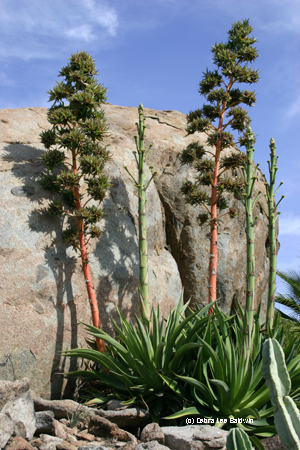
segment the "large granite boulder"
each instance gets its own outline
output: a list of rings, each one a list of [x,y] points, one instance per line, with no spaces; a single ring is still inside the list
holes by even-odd
[[[44,150],[39,137],[41,131],[49,128],[45,108],[23,108],[14,110],[0,110],[0,260],[1,268],[0,323],[2,342],[0,353],[0,378],[11,380],[25,376],[31,379],[32,390],[44,398],[59,398],[63,393],[75,389],[71,381],[66,382],[58,372],[77,369],[77,361],[63,358],[60,351],[86,345],[84,329],[80,322],[91,323],[89,308],[80,260],[71,248],[67,249],[61,238],[62,223],[49,218],[44,210],[52,196],[41,188],[38,179],[44,168],[40,160]],[[148,165],[158,172],[147,191],[147,220],[150,298],[154,305],[158,303],[164,316],[177,304],[183,285],[186,299],[204,305],[207,301],[209,239],[206,235],[208,230],[199,227],[196,220],[199,210],[186,205],[180,189],[183,180],[194,175],[193,170],[179,163],[180,152],[193,140],[205,141],[204,133],[186,137],[186,115],[176,111],[156,111],[145,108],[146,126],[146,143],[154,143],[148,157]],[[106,215],[102,223],[104,235],[90,246],[91,270],[104,329],[111,331],[110,314],[117,320],[116,305],[128,317],[133,318],[138,309],[138,202],[137,191],[124,165],[135,175],[137,170],[132,151],[136,148],[133,137],[136,133],[137,109],[105,104],[105,109],[109,130],[105,142],[113,157],[105,168],[113,184],[103,205]],[[221,306],[226,312],[234,308],[237,297],[244,305],[246,285],[246,255],[245,212],[242,203],[232,198],[231,205],[238,209],[238,217],[231,221],[226,217],[219,228],[218,293]],[[269,260],[267,221],[257,207],[258,221],[254,228],[256,249],[256,304],[261,301],[265,311],[266,303]],[[264,179],[260,171],[256,189],[264,190]]]

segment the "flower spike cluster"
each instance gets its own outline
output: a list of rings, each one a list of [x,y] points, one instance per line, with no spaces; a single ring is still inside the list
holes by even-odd
[[[101,324],[96,296],[91,279],[87,249],[87,245],[92,238],[100,238],[101,231],[97,224],[103,216],[103,212],[99,205],[105,197],[110,185],[110,181],[103,173],[104,166],[109,157],[109,153],[101,144],[107,128],[104,113],[99,107],[106,99],[106,89],[98,83],[95,77],[98,73],[93,59],[85,52],[79,52],[72,55],[69,64],[61,69],[59,76],[64,77],[64,81],[57,83],[55,87],[49,91],[49,101],[53,103],[48,112],[48,120],[53,128],[41,133],[41,140],[47,150],[41,159],[47,169],[40,179],[41,186],[60,196],[49,203],[48,212],[53,216],[67,216],[69,220],[68,228],[63,231],[63,235],[65,243],[80,252],[94,326],[101,329]],[[97,348],[101,351],[105,350],[104,343],[101,339],[97,339]],[[71,163],[67,162],[66,152],[71,152]],[[95,201],[92,206],[87,205],[91,200]],[[88,194],[88,199],[84,198],[84,193]]]

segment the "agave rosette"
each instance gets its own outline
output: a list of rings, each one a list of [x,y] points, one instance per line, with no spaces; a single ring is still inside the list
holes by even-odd
[[[184,315],[188,306],[183,304],[183,292],[177,307],[172,310],[167,320],[159,319],[159,307],[152,310],[150,325],[150,330],[145,326],[140,318],[136,316],[136,324],[127,321],[119,309],[120,327],[111,319],[113,325],[116,332],[116,338],[113,338],[104,331],[90,325],[85,324],[86,329],[92,337],[104,339],[107,349],[107,354],[91,349],[72,349],[64,353],[65,356],[79,357],[94,362],[99,367],[93,370],[80,370],[67,374],[91,381],[98,381],[112,388],[116,396],[127,399],[127,403],[141,401],[147,405],[154,420],[158,420],[162,414],[173,412],[183,406],[185,396],[184,383],[177,388],[179,395],[169,386],[175,373],[183,375],[189,372],[189,366],[193,366],[196,354],[195,350],[199,348],[198,335],[203,335],[208,319],[207,312],[211,304],[202,309],[195,312],[189,312],[186,318]],[[93,398],[90,403],[101,402],[101,399]],[[165,376],[168,382],[163,381]]]

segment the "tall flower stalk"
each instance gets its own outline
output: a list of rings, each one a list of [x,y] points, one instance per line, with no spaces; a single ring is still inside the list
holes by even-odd
[[[252,342],[253,323],[255,310],[255,303],[254,299],[255,291],[255,262],[254,239],[254,226],[257,219],[257,215],[253,221],[253,210],[261,191],[259,191],[254,199],[252,199],[252,195],[255,182],[257,178],[256,174],[258,169],[259,163],[253,169],[253,154],[254,150],[253,146],[254,136],[251,127],[248,127],[246,134],[246,144],[247,157],[242,167],[244,181],[245,183],[245,190],[243,202],[246,210],[246,225],[247,247],[247,284],[246,303],[244,320],[245,348],[246,353],[250,355]]]
[[[153,167],[151,166],[146,174],[144,169],[147,156],[152,145],[152,143],[146,152],[144,145],[145,133],[146,127],[144,117],[144,111],[142,103],[138,107],[139,119],[139,123],[136,123],[138,135],[134,136],[137,150],[133,152],[137,165],[139,175],[138,182],[129,171],[127,167],[124,167],[133,180],[138,190],[139,204],[138,206],[139,222],[139,293],[141,305],[141,314],[144,325],[149,327],[151,311],[150,308],[148,278],[148,264],[147,241],[146,216],[146,191],[156,172],[154,172],[148,182],[146,182],[147,175]]]
[[[206,70],[198,91],[210,102],[200,109],[190,112],[187,117],[187,133],[204,132],[208,135],[206,143],[210,148],[208,149],[196,142],[191,144],[182,152],[181,163],[193,165],[198,173],[197,182],[186,181],[182,187],[182,192],[185,196],[187,202],[193,205],[202,205],[205,211],[198,216],[200,226],[207,222],[210,226],[210,249],[208,286],[209,302],[217,300],[217,269],[218,253],[217,249],[218,233],[218,222],[221,216],[218,212],[228,209],[227,213],[232,219],[236,214],[235,210],[228,208],[228,201],[222,196],[223,192],[234,192],[240,187],[240,180],[223,176],[224,171],[240,165],[242,156],[237,153],[227,158],[221,158],[223,150],[230,147],[234,144],[234,136],[228,131],[228,127],[243,134],[250,123],[247,110],[243,109],[241,105],[252,106],[256,100],[254,91],[241,90],[234,85],[238,83],[253,84],[259,80],[258,70],[250,68],[249,64],[255,61],[258,55],[257,50],[253,45],[257,40],[249,34],[253,31],[247,19],[242,22],[234,23],[228,34],[229,38],[227,43],[216,44],[212,47],[213,59],[217,67],[215,71]],[[200,189],[201,185],[211,187],[211,195]],[[212,155],[210,159],[202,159],[206,153]],[[217,120],[217,128],[210,126]],[[210,314],[214,313],[211,307]]]
[[[101,237],[101,230],[96,225],[103,215],[103,211],[95,205],[87,206],[91,199],[101,204],[110,185],[109,179],[102,173],[105,163],[109,158],[109,152],[99,144],[103,139],[106,129],[104,111],[97,108],[106,100],[106,89],[97,83],[95,76],[97,72],[93,59],[85,52],[79,52],[72,55],[69,64],[61,70],[59,76],[64,76],[65,80],[57,84],[54,89],[49,91],[50,96],[49,101],[54,101],[48,112],[48,120],[53,128],[41,133],[41,140],[47,150],[42,159],[47,170],[42,176],[40,183],[46,189],[60,194],[60,198],[51,202],[47,211],[53,216],[67,216],[69,220],[68,228],[62,233],[65,243],[81,253],[82,267],[91,310],[93,325],[101,330],[101,323],[97,300],[92,280],[87,249],[90,239]],[[104,340],[96,338],[98,351],[105,351]],[[71,153],[71,163],[66,162],[66,157],[64,149]],[[89,193],[89,198],[84,202],[84,192]],[[83,180],[87,186],[82,188]]]
[[[260,203],[260,205],[265,214],[268,218],[269,224],[269,234],[270,256],[269,282],[266,326],[269,334],[272,330],[274,321],[276,280],[277,255],[276,246],[276,239],[275,230],[276,222],[280,213],[276,211],[279,204],[284,197],[283,194],[276,205],[275,196],[279,188],[284,183],[281,182],[275,191],[275,183],[276,173],[278,169],[277,165],[278,157],[276,153],[275,139],[271,138],[270,143],[270,160],[268,160],[270,183],[265,182],[266,193],[265,196],[268,206],[268,215]]]

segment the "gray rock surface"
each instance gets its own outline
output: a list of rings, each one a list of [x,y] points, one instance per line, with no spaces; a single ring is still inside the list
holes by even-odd
[[[52,411],[56,419],[69,418],[80,413],[81,420],[85,417],[89,417],[93,415],[97,415],[106,419],[120,427],[135,426],[143,426],[150,422],[150,414],[146,410],[139,408],[131,408],[111,410],[94,409],[78,403],[72,400],[45,400],[35,395],[32,390],[31,393],[34,403],[35,411]]]
[[[268,438],[262,439],[261,442],[265,450],[288,450],[287,448],[282,442],[279,436],[277,436],[279,435]]]
[[[143,442],[137,445],[136,450],[170,450],[170,447],[166,447],[166,446],[161,444],[157,441],[151,441],[147,442]]]
[[[94,414],[98,415],[108,420],[113,423],[117,424],[119,427],[138,426],[144,426],[151,421],[149,412],[143,409],[139,408],[127,408],[122,410],[108,411],[100,409],[98,410],[94,410]]]
[[[14,110],[0,110],[0,262],[2,269],[0,309],[0,326],[3,337],[3,344],[0,350],[0,378],[11,380],[28,376],[32,381],[32,388],[40,396],[55,399],[75,390],[74,380],[66,380],[58,373],[79,368],[77,360],[61,357],[61,351],[86,345],[83,327],[80,322],[91,323],[90,312],[80,262],[72,248],[66,249],[61,237],[61,223],[51,221],[43,211],[52,197],[37,182],[44,167],[40,160],[44,152],[39,136],[41,131],[49,128],[45,108],[23,108]],[[186,205],[180,190],[182,181],[195,175],[193,170],[179,164],[179,154],[191,142],[197,140],[203,143],[206,135],[200,133],[186,137],[186,115],[176,111],[156,111],[145,108],[146,126],[146,145],[154,143],[148,157],[148,166],[152,165],[158,173],[147,191],[147,222],[150,298],[154,305],[159,303],[161,312],[165,316],[177,304],[183,285],[185,289],[185,298],[203,305],[207,303],[209,241],[206,236],[207,231],[197,225],[198,209]],[[125,164],[134,176],[137,170],[132,151],[136,148],[133,137],[136,133],[137,109],[106,104],[105,109],[109,131],[104,143],[113,157],[105,169],[113,184],[103,206],[106,216],[102,223],[103,235],[99,242],[94,241],[90,248],[91,270],[104,329],[111,330],[110,314],[117,320],[116,305],[128,317],[133,318],[139,305],[138,290],[139,281],[137,236],[138,232],[138,203],[137,192],[132,180],[124,169]],[[226,312],[235,307],[237,297],[244,305],[246,286],[245,208],[237,200],[231,199],[229,205],[238,208],[238,217],[231,222],[226,217],[219,228],[218,291],[221,306]],[[256,206],[254,214],[259,216],[254,228],[257,284],[255,297],[257,305],[261,300],[265,311],[266,306],[268,269],[267,221]],[[260,171],[255,192],[260,189],[264,192],[264,179]]]
[[[55,436],[51,436],[46,434],[41,434],[40,437],[42,441],[42,445],[38,448],[41,450],[56,450],[56,446],[63,443],[63,439],[59,438]]]
[[[164,444],[164,434],[160,426],[156,423],[150,423],[143,428],[140,438],[141,441],[144,442],[156,441],[161,444]]]
[[[10,417],[0,412],[0,449],[4,448],[7,443],[13,434],[14,430],[14,423]]]
[[[228,432],[217,427],[206,425],[190,425],[182,427],[162,427],[162,430],[165,436],[165,445],[169,447],[172,450],[208,450],[215,449],[226,450],[226,440]]]
[[[16,436],[28,439],[32,439],[36,429],[36,421],[33,401],[30,392],[29,380],[25,378],[26,379],[18,380],[15,382],[11,382],[0,380],[0,396],[1,408],[0,412],[10,418],[14,425],[14,432]]]
[[[54,419],[55,415],[54,415],[53,411],[49,410],[47,411],[37,411],[36,414],[36,433],[37,435],[42,434],[52,434],[54,431]]]
[[[110,450],[105,446],[97,444],[92,444],[94,445],[86,445],[78,448],[78,450]]]

